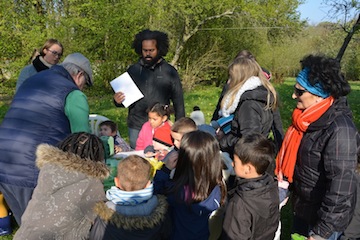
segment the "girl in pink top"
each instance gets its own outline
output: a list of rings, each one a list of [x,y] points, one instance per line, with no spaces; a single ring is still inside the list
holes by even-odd
[[[160,103],[155,103],[154,105],[147,110],[148,114],[148,118],[149,120],[145,123],[143,125],[140,131],[136,142],[136,146],[135,150],[144,150],[147,146],[152,145],[153,136],[156,128],[165,127],[170,129],[171,125],[171,123],[169,119],[170,115],[173,111],[171,107],[169,105],[165,105]]]

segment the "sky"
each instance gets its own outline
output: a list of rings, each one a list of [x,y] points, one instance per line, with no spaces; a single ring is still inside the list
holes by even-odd
[[[327,13],[329,9],[329,7],[322,5],[321,6],[322,0],[306,0],[304,4],[300,5],[298,9],[301,15],[300,20],[304,20],[308,19],[310,25],[311,24],[318,24],[319,22],[326,21],[331,21],[331,20],[327,15]]]

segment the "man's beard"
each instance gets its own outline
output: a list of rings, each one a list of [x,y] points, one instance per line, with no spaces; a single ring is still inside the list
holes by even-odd
[[[143,60],[144,66],[146,67],[150,67],[154,65],[158,62],[161,57],[158,55],[155,57],[147,56],[142,58]]]

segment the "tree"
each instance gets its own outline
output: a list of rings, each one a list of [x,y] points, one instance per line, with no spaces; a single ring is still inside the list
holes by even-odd
[[[170,50],[166,58],[171,63],[178,67],[180,74],[187,74],[192,82],[196,83],[222,77],[225,68],[240,49],[248,49],[254,52],[260,59],[263,52],[271,51],[272,47],[280,43],[283,37],[294,35],[301,26],[296,9],[301,0],[225,0],[221,1],[205,0],[140,0],[38,0],[30,1],[15,0],[11,1],[0,1],[0,37],[0,53],[2,58],[0,64],[0,70],[3,79],[10,79],[11,84],[15,85],[15,79],[19,71],[27,62],[34,48],[39,48],[47,38],[57,38],[64,44],[64,55],[77,51],[81,52],[89,58],[94,67],[95,89],[100,90],[109,89],[108,82],[126,70],[127,66],[135,61],[138,57],[130,47],[135,34],[146,28],[159,30],[168,33],[170,40]],[[264,49],[260,46],[270,46]],[[210,57],[212,61],[205,61]]]
[[[339,62],[340,62],[344,54],[346,49],[354,34],[359,30],[360,26],[360,14],[359,14],[357,19],[351,29],[347,33],[347,35],[344,40],[343,44],[340,49],[336,58]]]
[[[340,62],[344,54],[349,43],[354,35],[360,28],[360,2],[355,0],[325,0],[324,3],[332,8],[331,14],[336,18],[342,15],[343,17],[343,21],[339,23],[340,26],[347,34],[341,47],[336,57],[336,59]]]

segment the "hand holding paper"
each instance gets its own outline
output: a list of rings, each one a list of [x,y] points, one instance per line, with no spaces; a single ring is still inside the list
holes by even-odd
[[[125,95],[125,100],[121,103],[126,107],[130,106],[133,103],[144,97],[142,93],[138,88],[128,73],[129,72],[126,72],[121,75],[110,82],[110,84],[112,87],[115,93],[118,92],[123,92]]]

